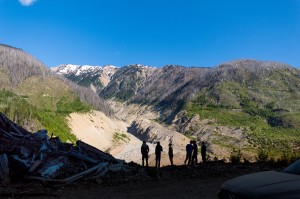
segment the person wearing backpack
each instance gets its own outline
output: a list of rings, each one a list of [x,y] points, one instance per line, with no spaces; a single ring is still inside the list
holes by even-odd
[[[142,166],[144,166],[144,162],[146,161],[146,167],[148,167],[148,159],[149,147],[146,143],[146,141],[143,141],[143,143],[141,147],[142,161]]]

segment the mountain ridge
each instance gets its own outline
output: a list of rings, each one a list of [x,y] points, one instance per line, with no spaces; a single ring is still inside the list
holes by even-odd
[[[51,68],[51,71],[57,74],[62,75],[79,85],[87,87],[91,87],[94,92],[98,93],[107,85],[110,80],[112,75],[118,70],[116,66],[111,65],[103,66],[78,65],[70,64],[63,64],[56,67]]]
[[[109,115],[116,111],[115,117],[127,122],[127,132],[111,132],[111,137],[117,139],[129,132],[141,139],[146,138],[150,140],[152,145],[155,141],[160,141],[166,145],[171,139],[173,133],[177,137],[185,136],[198,142],[205,141],[208,147],[208,152],[217,158],[228,157],[233,149],[241,149],[244,157],[253,159],[259,150],[264,149],[274,157],[300,154],[300,144],[298,140],[300,129],[300,73],[298,69],[282,63],[251,60],[237,60],[224,63],[212,68],[204,67],[187,67],[175,65],[169,65],[159,68],[135,64],[119,68],[112,66],[102,67],[101,70],[87,65],[80,66],[72,65],[62,75],[58,75],[46,68],[45,65],[23,51],[9,46],[0,45],[0,79],[1,83],[0,102],[0,111],[4,111],[14,121],[31,128],[46,127],[52,132],[69,132],[66,116],[71,113],[91,110],[91,104]],[[70,137],[68,133],[60,137],[65,140],[73,141],[77,138]],[[182,156],[185,141],[176,146]],[[69,74],[70,82],[64,77]],[[79,70],[73,70],[72,66],[76,66]],[[97,125],[90,129],[100,129]],[[65,64],[60,70],[67,69]],[[90,120],[88,114],[86,119]],[[182,135],[178,136],[179,131]]]
[[[32,56],[20,49],[5,45],[0,45],[0,75],[1,79],[0,90],[0,111],[16,122],[27,127],[31,131],[36,131],[40,128],[46,128],[55,135],[60,135],[62,140],[76,141],[76,138],[70,134],[70,130],[64,116],[69,113],[79,111],[88,111],[92,106],[96,109],[100,109],[108,115],[112,113],[108,104],[88,88],[81,87],[61,76],[56,75],[41,62],[36,59]]]
[[[109,84],[98,94],[107,100],[127,104],[136,104],[140,106],[149,106],[152,111],[157,112],[159,117],[155,120],[195,140],[210,142],[210,149],[214,148],[215,154],[219,151],[226,151],[227,155],[234,148],[242,149],[253,156],[262,146],[269,151],[277,146],[271,153],[276,154],[288,154],[299,153],[299,145],[297,141],[300,119],[300,97],[300,74],[299,69],[294,68],[287,64],[244,59],[224,63],[212,68],[202,67],[187,67],[171,65],[160,68],[144,68],[139,65],[126,66],[119,69],[112,77]],[[244,140],[242,146],[238,140]],[[219,152],[218,158],[223,155]]]

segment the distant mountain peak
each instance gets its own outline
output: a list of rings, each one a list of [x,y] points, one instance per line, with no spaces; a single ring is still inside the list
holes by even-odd
[[[105,69],[105,71],[109,70],[114,71],[117,67],[112,65],[100,66],[83,65],[67,64],[63,64],[56,67],[51,68],[52,71],[58,74],[63,75],[68,75],[72,74],[73,75],[79,76],[83,74],[98,74],[100,75]]]
[[[141,69],[146,68],[157,68],[153,66],[149,66],[141,64],[130,64],[126,66],[123,67],[130,67],[143,68]]]
[[[110,65],[102,66],[81,65],[69,64],[63,64],[56,67],[51,68],[52,71],[57,74],[62,75],[75,82],[83,86],[95,88],[97,89],[92,89],[97,92],[100,90],[110,82],[111,78],[116,71],[119,70],[117,66]]]

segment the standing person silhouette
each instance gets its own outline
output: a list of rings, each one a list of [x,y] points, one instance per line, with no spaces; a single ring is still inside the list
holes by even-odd
[[[142,161],[142,166],[144,166],[144,162],[146,161],[146,167],[148,167],[148,159],[149,147],[146,143],[146,141],[143,141],[143,143],[141,147]]]
[[[184,162],[185,166],[187,164],[188,166],[191,162],[192,155],[193,149],[193,144],[192,146],[193,141],[189,141],[191,142],[187,144],[186,147],[186,158]]]
[[[198,160],[197,158],[198,154],[198,146],[196,142],[196,140],[194,140],[193,143],[193,149],[192,160],[192,164],[197,164]]]
[[[204,142],[202,140],[201,150],[202,162],[205,163],[206,163],[206,146]]]
[[[173,152],[172,143],[169,143],[169,148],[168,153],[171,164],[173,167]]]
[[[159,141],[158,140],[156,147],[155,148],[156,162],[156,168],[158,168],[159,170],[160,167],[161,153],[163,150],[162,146],[161,146]]]

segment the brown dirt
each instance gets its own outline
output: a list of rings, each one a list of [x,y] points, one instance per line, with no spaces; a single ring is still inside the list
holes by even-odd
[[[267,170],[279,170],[279,167],[273,167],[269,165],[254,163],[256,164],[248,164],[234,165],[217,162],[212,162],[205,165],[201,164],[189,166],[172,166],[162,167],[159,171],[153,167],[143,168],[138,165],[131,163],[134,168],[131,172],[123,173],[112,173],[102,178],[91,181],[81,182],[70,185],[49,187],[49,185],[33,184],[26,183],[26,185],[19,186],[19,189],[14,189],[14,197],[10,193],[0,195],[0,198],[37,198],[48,199],[52,198],[71,199],[80,199],[85,198],[94,199],[109,198],[113,199],[134,198],[153,199],[151,198],[190,199],[196,198],[211,199],[215,199],[222,183],[229,179],[242,175]]]

